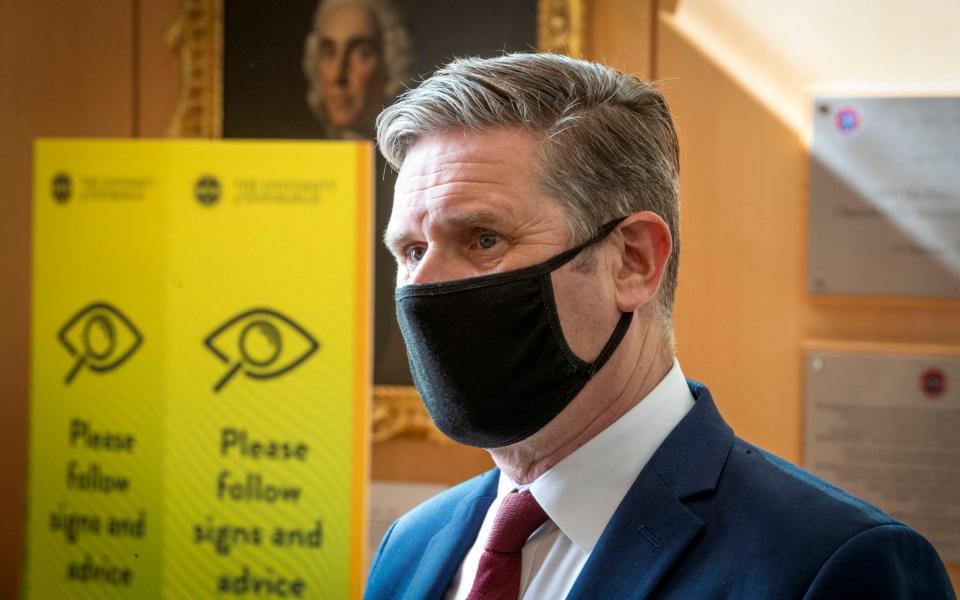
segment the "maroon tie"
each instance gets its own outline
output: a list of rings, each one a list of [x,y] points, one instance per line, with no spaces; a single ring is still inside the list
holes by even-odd
[[[467,600],[517,600],[520,586],[522,555],[522,549],[530,535],[549,518],[529,491],[519,493],[515,491],[505,496],[496,516],[483,553],[479,562],[477,574]]]

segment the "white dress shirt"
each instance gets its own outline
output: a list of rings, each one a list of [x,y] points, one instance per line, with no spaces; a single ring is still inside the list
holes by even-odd
[[[504,496],[516,489],[530,491],[549,516],[549,520],[531,535],[522,551],[522,565],[519,597],[533,599],[559,599],[567,596],[610,519],[643,468],[667,436],[693,406],[694,401],[678,362],[674,360],[673,367],[659,384],[638,404],[608,427],[527,486],[518,486],[504,474],[500,474],[497,497],[490,506],[473,545],[463,561],[446,594],[447,600],[464,600],[471,590],[486,541]]]

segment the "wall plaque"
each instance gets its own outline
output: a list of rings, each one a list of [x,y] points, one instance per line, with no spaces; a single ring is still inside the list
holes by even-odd
[[[808,288],[813,293],[943,297],[960,297],[960,144],[960,98],[954,97],[818,97],[813,100],[813,136],[810,173],[808,252]]]
[[[937,549],[945,562],[960,561],[960,436],[960,352],[951,355],[889,354],[809,351],[806,356],[806,465],[811,471],[847,491],[872,503],[921,532]]]

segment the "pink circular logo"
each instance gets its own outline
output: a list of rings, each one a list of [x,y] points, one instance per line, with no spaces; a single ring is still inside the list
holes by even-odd
[[[837,112],[834,120],[836,128],[842,133],[847,134],[852,133],[861,127],[861,117],[857,111],[851,107],[844,107]]]

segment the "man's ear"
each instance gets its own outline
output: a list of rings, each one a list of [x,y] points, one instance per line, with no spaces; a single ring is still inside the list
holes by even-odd
[[[672,238],[668,225],[659,215],[650,211],[643,211],[630,216],[618,226],[618,236],[620,255],[615,267],[615,289],[617,308],[622,312],[632,312],[656,298],[672,248]]]

